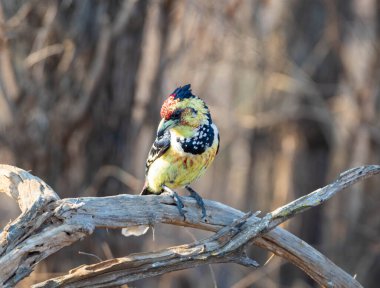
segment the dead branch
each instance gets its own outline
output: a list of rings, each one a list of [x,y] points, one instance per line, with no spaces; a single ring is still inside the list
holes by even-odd
[[[243,250],[228,247],[229,243],[234,241],[233,238],[243,231],[242,227],[253,221],[258,221],[257,217],[252,217],[252,213],[248,213],[231,224],[221,229],[215,234],[209,238],[187,245],[182,245],[162,250],[158,252],[135,254],[127,257],[109,260],[88,266],[84,265],[70,271],[70,273],[62,277],[55,278],[34,286],[35,287],[106,287],[124,284],[136,280],[163,274],[169,272],[188,268],[206,264],[231,262],[240,264],[245,266],[258,267],[259,265],[253,260],[246,256]]]
[[[170,197],[164,196],[144,196],[122,195],[100,198],[90,197],[59,200],[58,196],[41,180],[18,168],[2,165],[0,171],[0,192],[5,192],[19,202],[20,207],[26,207],[17,219],[5,227],[1,235],[0,266],[0,281],[6,287],[11,287],[29,274],[37,263],[62,248],[92,233],[95,227],[120,228],[137,225],[153,225],[158,222],[193,227],[200,229],[219,232],[207,239],[188,245],[179,246],[152,253],[135,254],[127,257],[109,260],[93,265],[79,267],[63,277],[55,278],[39,284],[34,287],[84,287],[90,283],[92,287],[107,287],[202,264],[226,262],[234,262],[244,265],[255,266],[255,262],[245,256],[243,247],[252,242],[288,260],[302,269],[318,283],[327,287],[362,287],[358,282],[309,245],[290,233],[276,226],[297,214],[322,203],[338,192],[351,185],[370,176],[380,173],[380,166],[373,165],[354,168],[344,173],[334,182],[276,210],[261,219],[253,215],[243,216],[242,212],[214,201],[205,201],[207,212],[207,222],[202,222],[200,212],[194,200],[188,197],[183,197],[187,219],[183,220]],[[30,200],[24,201],[23,195],[28,199],[35,199],[32,204]]]

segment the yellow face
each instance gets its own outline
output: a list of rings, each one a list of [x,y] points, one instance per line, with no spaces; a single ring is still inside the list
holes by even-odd
[[[177,99],[171,102],[168,108],[168,113],[166,113],[161,121],[158,129],[158,133],[162,132],[163,134],[164,130],[170,129],[180,136],[186,137],[190,137],[194,131],[196,129],[200,126],[207,123],[209,119],[209,111],[207,107],[203,101],[197,97],[192,98],[184,99],[181,100]]]
[[[176,106],[176,111],[181,111],[180,115],[181,115],[180,125],[193,127],[194,128],[198,127],[203,124],[204,124],[208,121],[207,116],[209,113],[208,109],[202,100],[198,98],[194,98],[190,99],[185,99],[179,102]]]

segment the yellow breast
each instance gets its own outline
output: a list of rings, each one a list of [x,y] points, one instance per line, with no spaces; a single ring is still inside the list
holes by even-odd
[[[196,154],[182,153],[178,152],[174,147],[170,147],[162,156],[152,163],[146,176],[148,186],[152,192],[161,193],[163,184],[173,189],[183,187],[189,184],[204,174],[205,170],[210,166],[216,155],[218,143],[214,141],[213,145],[207,149],[204,153],[195,155]]]

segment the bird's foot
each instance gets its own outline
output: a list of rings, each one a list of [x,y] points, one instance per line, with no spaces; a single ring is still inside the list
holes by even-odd
[[[180,215],[186,220],[185,214],[183,210],[184,205],[178,194],[174,191],[168,187],[167,186],[163,186],[164,191],[171,197],[172,197],[175,202],[178,209]]]
[[[185,187],[190,193],[190,197],[194,198],[196,201],[199,207],[201,208],[202,212],[202,219],[205,219],[206,217],[206,210],[204,204],[204,202],[200,195],[193,189],[189,186],[185,186]]]

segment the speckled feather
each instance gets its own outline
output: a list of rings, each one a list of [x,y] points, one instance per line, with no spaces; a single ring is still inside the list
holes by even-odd
[[[157,131],[157,136],[150,151],[146,164],[146,182],[142,194],[160,194],[162,191],[162,186],[165,185],[173,189],[188,185],[198,178],[203,175],[206,170],[214,160],[219,148],[219,136],[217,127],[213,124],[209,110],[204,101],[191,93],[190,85],[177,88],[164,103],[161,110],[161,115],[162,119]],[[180,122],[175,126],[170,128],[160,135],[161,128],[165,121],[175,118],[174,113],[178,113],[180,110]]]

